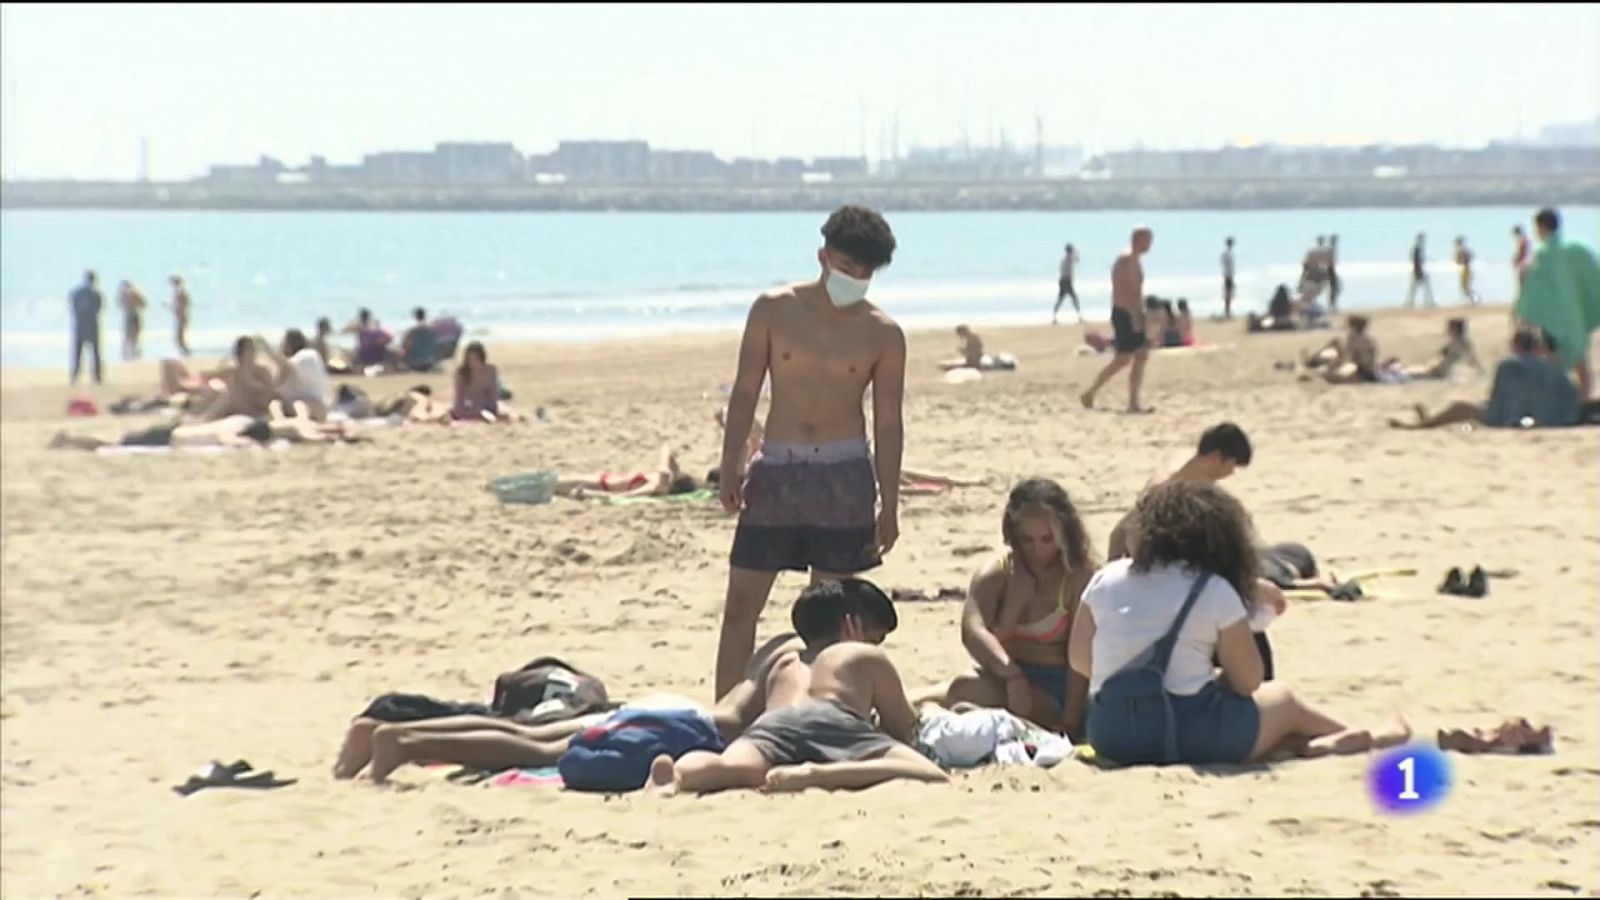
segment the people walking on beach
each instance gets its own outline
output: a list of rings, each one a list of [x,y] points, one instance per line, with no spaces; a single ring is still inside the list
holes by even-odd
[[[1058,294],[1052,316],[1052,324],[1057,324],[1059,311],[1065,297],[1071,296],[1075,313],[1081,325],[1082,319],[1079,299],[1074,288],[1074,277],[1075,267],[1079,257],[1073,245],[1067,243],[1061,263],[1058,284]]]
[[[1142,296],[1144,277],[1141,258],[1153,245],[1153,231],[1147,226],[1140,225],[1132,232],[1129,245],[1118,257],[1112,268],[1112,305],[1111,322],[1114,332],[1113,343],[1115,355],[1080,398],[1085,408],[1092,408],[1095,395],[1113,376],[1131,364],[1129,379],[1129,412],[1139,413],[1153,411],[1140,405],[1139,395],[1149,351],[1146,314]]]
[[[1221,256],[1221,264],[1223,280],[1224,319],[1231,319],[1231,309],[1236,290],[1235,279],[1234,238],[1230,236],[1225,241],[1225,248]]]
[[[179,353],[187,358],[191,353],[187,340],[187,333],[191,318],[192,302],[184,280],[180,275],[174,274],[169,277],[173,290],[173,300],[171,305],[175,319],[175,340]]]
[[[1455,243],[1455,261],[1459,269],[1461,301],[1469,305],[1476,305],[1481,302],[1481,298],[1474,289],[1472,266],[1473,255],[1471,250],[1467,247],[1465,237],[1457,236]]]
[[[1511,266],[1519,287],[1526,275],[1526,268],[1531,261],[1532,253],[1532,246],[1522,227],[1518,225],[1513,227],[1511,231],[1514,243],[1514,249]]]
[[[1329,291],[1329,299],[1328,310],[1330,315],[1338,313],[1338,301],[1342,288],[1342,284],[1337,274],[1338,234],[1329,235],[1328,245],[1325,254],[1326,275]]]
[[[873,274],[890,263],[897,242],[879,213],[856,205],[836,209],[820,230],[825,241],[816,256],[821,272],[817,280],[776,288],[758,296],[748,315],[728,405],[721,463],[721,502],[728,513],[738,513],[716,662],[715,689],[719,698],[737,682],[753,651],[757,624],[779,571],[810,571],[813,583],[871,569],[897,542],[903,437],[902,410],[907,344],[901,327],[866,297]],[[745,470],[745,449],[764,381],[771,375],[771,398],[763,447]],[[863,410],[864,395],[870,385],[873,397],[874,441],[869,449]]]
[[[139,359],[141,352],[142,314],[149,304],[142,292],[129,281],[124,280],[120,283],[118,300],[123,312],[123,360],[128,361]]]
[[[1419,233],[1416,238],[1411,253],[1412,274],[1405,305],[1407,309],[1413,308],[1416,294],[1420,287],[1426,292],[1428,309],[1436,306],[1426,268],[1425,243],[1425,234]]]
[[[75,386],[78,381],[83,353],[86,347],[92,355],[92,372],[94,384],[102,384],[102,362],[100,348],[100,316],[103,305],[103,298],[97,286],[97,275],[92,271],[85,271],[83,283],[71,293],[69,298],[73,321],[71,372],[71,384]]]

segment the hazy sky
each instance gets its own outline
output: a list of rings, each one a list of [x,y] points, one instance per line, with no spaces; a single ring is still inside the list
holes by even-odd
[[[860,151],[864,108],[867,155],[876,157],[898,109],[901,145],[959,141],[964,122],[975,144],[1004,129],[1011,141],[1032,144],[1036,109],[1048,143],[1084,143],[1094,150],[1131,146],[1213,146],[1232,141],[1318,142],[1415,141],[1472,144],[1600,115],[1600,9],[1594,5],[1284,6],[412,6],[5,6],[0,10],[0,173],[7,177],[133,178],[138,173],[139,139],[149,137],[152,178],[198,176],[212,162],[249,162],[263,152],[297,165],[313,152],[344,163],[376,149],[426,149],[441,140],[509,140],[525,151],[545,152],[562,138],[645,138],[658,147],[711,149],[723,155],[853,155]]]

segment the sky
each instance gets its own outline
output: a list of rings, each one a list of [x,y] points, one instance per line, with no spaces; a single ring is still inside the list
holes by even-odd
[[[141,139],[148,140],[149,176],[158,180],[198,177],[213,163],[248,163],[265,153],[296,166],[315,153],[341,164],[381,149],[427,149],[440,141],[511,141],[525,152],[548,152],[561,139],[644,139],[663,149],[710,149],[723,156],[887,155],[896,114],[900,147],[1007,139],[1032,146],[1037,114],[1046,144],[1084,145],[1092,152],[1133,147],[1212,147],[1232,143],[1432,142],[1471,146],[1600,116],[1600,5],[1566,5],[658,5],[6,5],[0,8],[0,177],[130,179],[139,176]]]

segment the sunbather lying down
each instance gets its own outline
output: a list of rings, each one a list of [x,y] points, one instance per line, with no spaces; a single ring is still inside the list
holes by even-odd
[[[681,470],[676,454],[670,447],[663,445],[657,467],[652,471],[641,470],[622,474],[602,470],[589,478],[562,479],[557,481],[553,493],[575,499],[598,496],[626,497],[662,496],[691,493],[702,488],[701,482]]]
[[[1493,730],[1486,733],[1483,729],[1474,729],[1470,732],[1459,729],[1440,729],[1437,734],[1437,742],[1440,749],[1472,754],[1486,753],[1507,754],[1533,754],[1553,752],[1553,730],[1549,725],[1536,729],[1524,718],[1508,718]]]
[[[901,495],[915,495],[943,494],[955,488],[984,486],[989,480],[970,477],[942,475],[903,467],[900,474]],[[750,435],[746,442],[744,466],[748,471],[749,461],[759,452],[764,436],[764,429],[760,419],[753,419]],[[726,428],[726,407],[719,407],[714,413],[713,419],[721,430]]]
[[[371,764],[370,779],[382,783],[397,767],[409,763],[444,763],[488,770],[555,766],[575,735],[604,721],[610,713],[599,713],[544,725],[525,725],[503,718],[473,715],[455,716],[411,722],[389,723],[370,718],[357,718],[349,728],[333,771],[337,779],[353,779]],[[772,663],[801,649],[804,643],[791,632],[770,639],[756,650],[741,682],[709,711],[709,716],[725,740],[736,739],[765,709],[765,692],[760,688]],[[699,705],[676,695],[655,694],[624,704],[627,709],[698,709]]]
[[[269,421],[248,416],[236,415],[210,422],[182,425],[176,421],[128,433],[116,442],[82,435],[71,435],[64,431],[58,432],[48,446],[53,449],[71,448],[92,451],[111,446],[162,447],[189,447],[212,446],[235,447],[263,445],[279,440],[295,443],[357,442],[367,439],[345,432],[340,426],[315,423],[304,420]]]

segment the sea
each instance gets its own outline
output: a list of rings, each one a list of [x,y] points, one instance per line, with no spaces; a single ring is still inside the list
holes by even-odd
[[[117,282],[130,279],[150,298],[143,349],[147,358],[174,355],[168,275],[183,274],[194,302],[190,343],[201,358],[220,356],[238,334],[311,328],[319,316],[341,326],[366,306],[387,326],[404,328],[414,307],[459,317],[474,338],[494,342],[606,340],[637,335],[738,330],[754,297],[775,284],[815,278],[823,213],[335,212],[0,210],[0,367],[65,366],[70,332],[69,294],[85,269],[97,270],[107,302],[102,338],[108,360],[119,357],[121,315],[115,300]],[[1135,225],[1148,224],[1156,236],[1145,262],[1147,294],[1187,299],[1197,317],[1221,312],[1220,256],[1226,236],[1235,238],[1237,313],[1262,310],[1277,284],[1296,282],[1304,253],[1319,235],[1339,235],[1342,310],[1398,306],[1407,294],[1412,239],[1425,232],[1432,289],[1441,307],[1460,303],[1452,242],[1462,235],[1475,253],[1476,290],[1494,302],[1512,298],[1512,226],[1531,231],[1531,206],[1257,211],[949,212],[887,213],[899,245],[892,264],[874,278],[869,296],[909,328],[1049,323],[1063,246],[1071,242],[1080,254],[1076,285],[1086,320],[1104,322],[1109,312],[1109,268]],[[1600,233],[1600,205],[1562,209],[1567,236],[1593,244]],[[1062,320],[1073,321],[1068,300]]]

